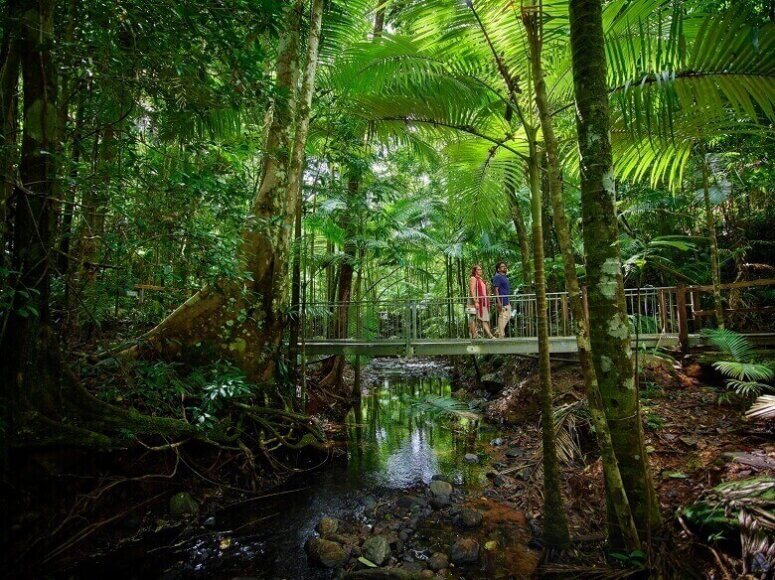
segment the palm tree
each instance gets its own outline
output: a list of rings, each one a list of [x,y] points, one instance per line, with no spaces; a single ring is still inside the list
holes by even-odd
[[[411,132],[439,145],[448,161],[445,170],[454,176],[457,204],[467,219],[486,227],[494,215],[502,215],[503,183],[511,179],[528,184],[535,137],[547,141],[548,124],[542,133],[530,133],[537,125],[531,105],[534,88],[519,19],[499,2],[456,3],[426,2],[403,9],[406,35],[387,36],[377,45],[357,48],[341,68],[357,113],[376,123],[384,133]],[[679,11],[664,1],[609,2],[601,15],[604,39],[598,45],[607,49],[612,70],[602,83],[615,105],[612,151],[620,175],[669,177],[678,182],[688,158],[681,136],[701,126],[718,131],[721,120],[728,124],[729,111],[772,110],[774,72],[772,66],[773,45],[769,31],[763,31],[759,46],[739,41],[747,25],[727,15],[704,15],[685,2]],[[608,356],[601,341],[606,337],[592,337],[596,371],[610,420],[631,417],[632,424],[618,426],[628,437],[612,437],[617,454],[640,476],[641,488],[631,500],[641,530],[657,516],[642,444],[629,348],[629,332],[623,309],[612,310],[622,287],[620,261],[612,252],[602,252],[590,271],[605,265],[607,312],[615,312],[620,345],[616,359]],[[561,127],[573,92],[567,37],[569,26],[567,4],[559,2],[543,6],[545,47],[551,67],[546,72],[547,102],[555,108],[543,116]],[[615,234],[616,216],[610,203],[599,224]],[[569,174],[580,161],[571,147],[560,152]],[[624,400],[626,412],[612,408],[615,394],[617,404],[626,386]],[[723,43],[715,30],[736,31]],[[607,187],[613,188],[615,173],[605,173]],[[697,123],[695,103],[701,103],[702,121]],[[652,138],[659,117],[662,138]],[[604,333],[609,327],[592,324]],[[689,47],[689,59],[681,47]],[[527,173],[514,172],[527,166]],[[515,190],[530,192],[530,186]],[[567,134],[558,142],[568,143]]]

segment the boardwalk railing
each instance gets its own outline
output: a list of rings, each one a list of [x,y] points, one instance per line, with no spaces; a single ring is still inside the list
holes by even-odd
[[[367,344],[406,344],[407,352],[412,344],[435,342],[471,341],[465,297],[457,298],[434,298],[404,301],[389,300],[324,304],[314,303],[306,305],[303,315],[304,341],[310,344],[352,342]],[[711,286],[691,286],[687,287],[646,287],[624,291],[632,330],[645,337],[669,337],[678,340],[685,351],[689,347],[690,336],[715,323]],[[775,332],[775,279],[722,285],[722,292],[728,326],[742,331]],[[516,294],[509,296],[511,315],[506,328],[506,338],[523,340],[537,337],[535,294]],[[574,336],[574,323],[567,292],[546,294],[550,336],[556,339],[566,339]],[[490,300],[490,322],[493,332],[497,326],[498,315],[494,295]]]

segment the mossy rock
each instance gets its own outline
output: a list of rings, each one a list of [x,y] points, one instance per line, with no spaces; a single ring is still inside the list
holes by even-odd
[[[170,514],[173,518],[178,519],[197,515],[199,511],[199,503],[187,492],[179,492],[170,498],[169,508]]]

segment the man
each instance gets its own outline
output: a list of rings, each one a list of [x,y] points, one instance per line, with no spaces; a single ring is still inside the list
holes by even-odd
[[[507,266],[505,262],[501,261],[496,266],[496,273],[492,280],[493,292],[495,296],[497,310],[499,314],[498,319],[498,326],[496,334],[498,338],[505,338],[505,329],[511,317],[511,306],[509,300],[511,293],[511,288],[509,280],[507,276]]]

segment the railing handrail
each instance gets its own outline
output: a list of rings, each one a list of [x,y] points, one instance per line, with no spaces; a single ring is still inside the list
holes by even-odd
[[[457,296],[455,297],[440,297],[426,298],[363,300],[337,301],[330,302],[320,301],[310,302],[306,303],[305,307],[318,307],[352,305],[365,304],[396,305],[405,305],[429,303],[444,303],[448,302],[461,303],[473,298],[469,296]],[[677,290],[677,287],[659,287],[645,286],[639,289],[625,288],[625,294],[637,294],[638,290],[642,293],[649,292],[671,290]],[[535,299],[535,293],[513,293],[506,296],[511,300]],[[546,292],[547,298],[554,298],[558,297],[569,296],[568,291]],[[492,302],[499,298],[503,298],[503,295],[490,294],[486,296]]]
[[[477,299],[463,295],[458,296],[369,299],[356,301],[316,302],[307,303],[301,311],[304,328],[303,335],[308,343],[349,343],[360,340],[372,343],[405,343],[406,354],[413,352],[414,346],[429,341],[471,342],[471,331],[473,319],[463,308]],[[688,350],[690,332],[696,333],[709,324],[714,310],[702,310],[710,302],[703,292],[712,290],[712,286],[681,286],[645,286],[625,289],[624,297],[632,325],[641,336],[677,336],[682,350]],[[517,292],[508,294],[512,314],[505,321],[505,337],[535,339],[538,331],[536,294]],[[567,291],[547,293],[547,314],[550,336],[554,338],[571,338],[574,331],[574,317]],[[775,286],[775,278],[720,285],[732,304],[735,293],[729,290],[756,287]],[[497,300],[503,296],[490,294],[489,319],[493,333],[503,328],[504,318],[495,306]],[[747,303],[745,308],[731,308],[730,312],[752,311],[753,307]],[[746,323],[748,329],[763,326],[758,323]],[[586,310],[586,293],[582,290]]]
[[[335,306],[365,304],[396,305],[405,305],[425,303],[460,302],[470,300],[470,296],[459,296],[455,297],[447,297],[392,299],[336,301],[330,302],[321,301],[309,302],[304,305],[308,308],[318,306]],[[711,285],[689,285],[685,286],[643,286],[639,288],[625,288],[625,295],[635,295],[639,293],[666,291],[676,292],[680,288],[687,292],[710,292],[715,288]],[[761,279],[759,280],[745,281],[721,284],[719,288],[723,290],[774,285],[775,279]],[[509,300],[526,299],[535,298],[535,293],[513,293],[508,295]],[[569,295],[568,291],[546,292],[547,298],[565,296]],[[486,296],[492,301],[503,296],[491,294]]]
[[[753,287],[775,285],[775,279],[757,279],[759,280],[744,281],[720,284],[719,289],[723,290]],[[692,286],[682,286],[688,292],[696,291],[705,292],[711,292],[715,289],[713,285],[696,285]]]

